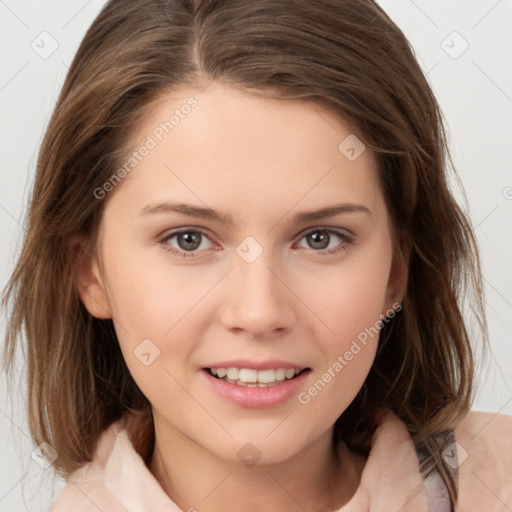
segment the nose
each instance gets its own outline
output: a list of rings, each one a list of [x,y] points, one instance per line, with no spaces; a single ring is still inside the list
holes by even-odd
[[[290,330],[297,321],[298,317],[296,309],[299,301],[290,288],[287,278],[288,274],[282,265],[277,264],[270,251],[264,251],[252,262],[236,254],[234,258],[234,267],[226,277],[226,298],[222,304],[221,319],[226,329],[235,332],[244,332],[255,338],[270,338],[276,336],[281,336]]]

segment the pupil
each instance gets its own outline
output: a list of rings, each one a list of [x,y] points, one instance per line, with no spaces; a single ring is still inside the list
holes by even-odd
[[[312,233],[309,236],[312,241],[314,247],[322,249],[327,247],[328,245],[328,236],[325,232],[319,231]],[[320,244],[320,247],[314,245],[316,244]],[[327,244],[325,243],[327,240]]]
[[[183,233],[180,233],[178,237],[180,248],[187,250],[192,250],[196,249],[200,245],[198,233],[196,232],[187,232]],[[184,244],[180,243],[184,240]],[[191,244],[192,246],[188,245]]]

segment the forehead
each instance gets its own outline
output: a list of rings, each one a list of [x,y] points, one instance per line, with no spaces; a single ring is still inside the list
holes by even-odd
[[[157,199],[203,200],[241,208],[272,207],[277,210],[289,209],[297,202],[306,207],[308,203],[353,201],[373,203],[381,199],[377,176],[377,164],[374,154],[362,144],[363,136],[334,112],[316,103],[263,98],[212,81],[204,90],[190,88],[178,89],[163,95],[149,108],[134,130],[130,150],[139,154],[121,186],[142,204]]]
[[[160,146],[172,147],[173,143],[181,145],[189,141],[197,147],[208,140],[216,142],[218,149],[228,155],[227,146],[248,150],[248,157],[262,146],[275,152],[264,157],[279,155],[281,147],[295,148],[294,155],[300,158],[305,153],[328,158],[339,151],[338,143],[350,135],[364,139],[359,130],[332,108],[314,101],[302,100],[289,100],[265,97],[241,90],[213,81],[204,89],[182,88],[162,93],[148,106],[132,131],[132,145],[134,149],[149,136]],[[367,161],[372,160],[374,156],[368,151],[365,156]],[[189,134],[196,140],[191,142]]]

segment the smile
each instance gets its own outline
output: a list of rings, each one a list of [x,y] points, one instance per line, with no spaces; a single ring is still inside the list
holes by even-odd
[[[255,369],[230,367],[228,368],[209,368],[208,370],[212,376],[227,383],[250,387],[270,387],[280,385],[282,382],[292,380],[306,369],[281,368],[260,370]]]
[[[269,408],[277,406],[289,401],[300,392],[312,371],[309,367],[299,367],[295,364],[277,360],[260,363],[239,360],[214,364],[202,368],[201,372],[209,389],[216,395],[239,407],[248,408]]]

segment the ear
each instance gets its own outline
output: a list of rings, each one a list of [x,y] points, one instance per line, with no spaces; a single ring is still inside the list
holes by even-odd
[[[401,304],[406,293],[408,277],[410,250],[406,233],[402,231],[399,234],[397,243],[394,251],[393,258],[388,281],[385,304],[387,311],[395,309],[393,305],[397,304]]]
[[[110,305],[101,274],[97,258],[91,254],[87,241],[81,237],[75,237],[69,243],[73,260],[75,281],[79,295],[85,307],[92,316],[102,319],[108,319],[112,318],[112,314]]]

